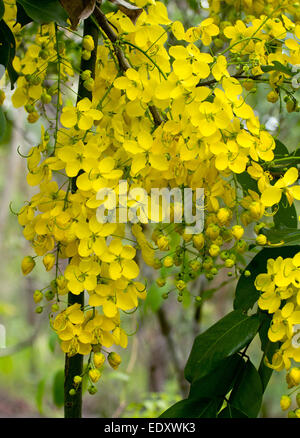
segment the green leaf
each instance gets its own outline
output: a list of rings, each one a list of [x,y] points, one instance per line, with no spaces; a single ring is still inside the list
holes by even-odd
[[[260,295],[259,291],[255,287],[254,283],[256,278],[259,273],[266,272],[267,260],[270,258],[275,258],[279,256],[286,257],[294,256],[299,250],[296,246],[289,247],[265,248],[260,251],[250,262],[241,275],[237,284],[236,289],[234,303],[234,309],[240,309],[246,311],[252,308],[257,301]],[[251,274],[248,278],[243,274],[247,269]]]
[[[199,3],[201,3],[196,0],[188,0],[189,6],[195,11],[199,11],[199,5],[200,7]]]
[[[252,418],[256,418],[260,410],[262,399],[263,390],[261,380],[258,372],[249,359],[245,364],[243,370],[238,377],[238,378],[230,395],[229,400],[230,405],[248,417]]]
[[[39,0],[17,0],[17,3],[20,3],[23,7],[27,15],[34,21],[40,24],[52,22],[56,22],[62,25],[67,25],[67,20],[68,16],[66,12],[63,8],[58,0],[43,0],[42,2]]]
[[[265,235],[270,243],[270,244],[275,245],[281,244],[280,247],[283,248],[284,246],[291,245],[300,245],[300,230],[296,228],[287,228],[283,227],[278,229],[273,228],[269,229],[267,228],[263,228],[261,229],[261,233]]]
[[[236,175],[237,180],[238,182],[241,186],[244,192],[247,193],[249,189],[258,192],[257,181],[255,180],[245,171],[245,172]]]
[[[53,401],[56,406],[59,407],[63,406],[64,402],[64,371],[62,370],[58,370],[55,374],[54,376],[52,389]]]
[[[168,286],[167,285],[161,288],[158,287],[155,282],[153,282],[150,287],[148,291],[146,299],[144,303],[144,309],[146,310],[149,308],[154,313],[158,311],[158,310],[161,306],[163,301],[162,294],[168,290]]]
[[[275,146],[274,153],[275,159],[278,158],[282,158],[286,157],[288,158],[290,154],[287,148],[279,139],[275,139]]]
[[[5,8],[3,0],[0,0],[0,20],[2,20],[5,10]]]
[[[297,218],[297,213],[294,204],[290,206],[286,199],[284,198],[283,197],[278,205],[278,209],[274,216],[273,217],[274,224],[276,228],[288,227],[289,228],[297,228],[298,221]]]
[[[213,398],[220,397],[224,398],[228,393],[231,389],[234,383],[237,374],[239,369],[243,364],[244,362],[242,358],[239,354],[235,354],[230,356],[219,362],[218,367],[216,368],[210,373],[202,378],[197,380],[193,382],[190,389],[189,398],[192,399],[199,399],[209,397]]]
[[[268,384],[273,372],[272,368],[267,366],[264,361],[265,357],[271,362],[272,357],[275,352],[280,346],[280,342],[276,342],[274,343],[269,340],[268,336],[268,332],[272,319],[272,315],[271,315],[264,311],[260,311],[260,316],[262,323],[259,330],[259,335],[261,343],[261,350],[263,351],[263,355],[258,371],[262,382],[263,392],[264,392]]]
[[[287,67],[279,62],[274,60],[272,63],[274,65],[261,66],[261,68],[263,72],[278,71],[286,74],[290,76],[294,75],[293,74],[292,70]]]
[[[16,45],[14,36],[9,27],[2,18],[0,22],[0,63],[6,67],[11,83],[11,89],[18,77],[18,75],[13,66],[12,63],[15,56],[15,51]]]
[[[227,315],[203,333],[196,337],[193,345],[192,350],[185,368],[185,376],[188,381],[193,382],[203,377],[211,372],[218,364],[222,360],[238,351],[251,341],[257,332],[259,325],[259,320],[256,315],[249,317],[239,310],[235,310]]]
[[[55,348],[58,342],[58,336],[53,330],[49,336],[48,341],[48,345],[51,352],[53,353],[55,352]]]
[[[19,3],[17,3],[17,15],[16,20],[21,26],[22,27],[32,22],[33,21],[32,18],[29,17],[26,12],[22,5]]]
[[[37,408],[40,414],[44,413],[43,412],[43,399],[45,391],[46,378],[40,380],[37,386],[37,390],[35,399]]]
[[[0,107],[0,142],[1,142],[5,135],[6,131],[6,127],[7,125],[5,116],[1,105]]]
[[[221,400],[205,398],[200,400],[185,399],[176,403],[160,415],[160,418],[216,418],[217,414],[218,406]]]
[[[218,418],[248,418],[247,415],[246,415],[237,409],[230,405],[230,403],[228,403],[228,405],[218,414]]]

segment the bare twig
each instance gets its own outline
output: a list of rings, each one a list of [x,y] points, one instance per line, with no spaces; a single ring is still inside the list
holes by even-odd
[[[160,325],[161,331],[166,340],[170,356],[171,356],[171,360],[175,370],[178,383],[181,392],[183,397],[186,397],[188,389],[188,384],[184,377],[184,370],[179,357],[178,353],[178,349],[176,346],[172,336],[172,329],[166,315],[165,311],[162,306],[157,312],[157,317]]]

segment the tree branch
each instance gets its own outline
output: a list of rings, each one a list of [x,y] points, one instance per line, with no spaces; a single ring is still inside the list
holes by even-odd
[[[106,18],[98,6],[96,6],[93,15],[96,22],[100,27],[107,37],[111,42],[113,44],[116,56],[117,57],[120,69],[124,73],[128,69],[132,67],[129,62],[126,58],[122,50],[118,44],[120,40],[117,35],[111,27]],[[163,120],[157,108],[153,105],[149,105],[149,109],[152,115],[155,125],[158,126],[163,122]]]

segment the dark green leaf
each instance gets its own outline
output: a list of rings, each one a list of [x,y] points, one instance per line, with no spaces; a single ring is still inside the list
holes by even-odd
[[[18,75],[14,69],[12,63],[15,56],[15,46],[16,48],[14,36],[9,27],[2,19],[0,22],[0,63],[6,67],[11,83],[11,88],[13,88],[13,85],[17,79]]]
[[[5,8],[3,0],[0,0],[0,20],[2,20],[5,10]]]
[[[260,311],[261,325],[259,331],[259,335],[261,343],[261,349],[264,353],[258,370],[261,380],[263,389],[263,393],[264,392],[268,384],[272,374],[273,370],[265,364],[264,360],[265,356],[270,362],[273,355],[278,348],[279,350],[280,342],[273,343],[269,340],[268,336],[268,332],[272,318],[273,316],[264,311]]]
[[[247,415],[246,415],[240,411],[229,404],[218,414],[218,418],[248,418]]]
[[[276,228],[286,227],[291,228],[297,228],[298,223],[296,210],[294,204],[290,206],[286,199],[287,198],[282,198],[279,204],[278,205],[278,209],[274,216],[273,215],[274,224]]]
[[[6,131],[6,119],[1,105],[0,107],[0,142],[1,142],[5,135]]]
[[[60,370],[55,373],[53,381],[52,391],[53,397],[53,401],[56,406],[59,407],[63,406],[64,402],[64,370]]]
[[[194,11],[198,11],[199,13],[199,3],[201,3],[196,0],[188,0],[189,5]]]
[[[281,255],[283,257],[287,257],[295,255],[299,250],[296,246],[292,246],[294,247],[266,248],[262,249],[251,261],[245,269],[241,275],[237,284],[234,303],[234,309],[240,309],[246,311],[252,308],[257,301],[259,297],[260,293],[255,287],[254,283],[256,278],[259,273],[266,272],[267,260],[269,258],[275,258]],[[243,274],[246,270],[250,271],[251,275],[247,277]]]
[[[258,372],[249,359],[245,364],[243,370],[238,377],[238,378],[230,395],[229,400],[230,405],[241,412],[248,417],[252,418],[256,418],[260,410],[262,399],[262,384]]]
[[[237,374],[239,369],[243,364],[243,358],[238,354],[234,354],[219,362],[218,367],[213,370],[214,371],[200,379],[193,382],[190,389],[189,398],[194,399],[209,397],[215,398],[216,397],[220,397],[224,398],[231,389],[234,383]]]
[[[41,24],[43,23],[56,22],[63,25],[67,25],[67,20],[68,16],[66,12],[63,8],[58,0],[43,0],[42,2],[39,0],[17,0],[23,7],[27,15],[34,21]]]
[[[19,3],[17,3],[17,24],[18,22],[21,26],[22,27],[32,22],[33,21],[32,18],[29,17],[26,12],[22,5]]]
[[[287,148],[279,139],[275,139],[275,146],[274,153],[275,159],[278,158],[282,158],[287,157],[288,159],[289,155],[289,152]]]
[[[203,377],[211,372],[217,366],[220,361],[237,352],[253,339],[259,327],[259,320],[257,316],[253,316],[249,317],[239,310],[235,310],[227,315],[203,333],[196,337],[193,345],[192,350],[185,368],[185,377],[189,382],[193,382]]]
[[[209,399],[204,399],[198,400],[186,399],[178,402],[165,411],[164,413],[160,415],[160,418],[216,418],[217,414],[218,406],[221,400],[215,399]]]
[[[300,230],[296,228],[282,228],[284,227],[278,229],[272,228],[271,229],[263,228],[261,229],[261,233],[265,235],[270,243],[271,244],[281,244],[281,248],[288,245],[295,245],[300,246]]]
[[[245,172],[236,175],[237,179],[237,180],[241,186],[244,192],[247,193],[249,189],[258,192],[257,181],[255,180],[245,171]]]

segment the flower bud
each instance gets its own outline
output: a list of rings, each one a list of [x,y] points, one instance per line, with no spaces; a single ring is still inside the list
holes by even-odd
[[[218,245],[212,244],[209,249],[209,252],[210,256],[215,257],[219,255],[220,251],[220,247]]]
[[[104,354],[100,352],[96,352],[94,355],[93,360],[94,360],[94,364],[96,368],[100,368],[104,363],[105,362],[105,358]]]
[[[49,291],[45,292],[45,297],[47,301],[51,301],[54,297],[55,295],[53,291],[51,290],[47,290]]]
[[[83,83],[84,89],[85,87],[88,91],[92,91],[94,87],[94,79],[90,78],[86,80]]]
[[[33,298],[35,303],[39,303],[43,298],[43,293],[39,290],[35,290],[34,295],[33,293]]]
[[[107,358],[110,365],[113,369],[117,369],[121,363],[121,359],[120,355],[114,352],[110,352],[112,353],[109,353],[108,358]]]
[[[262,246],[265,245],[266,245],[267,241],[267,237],[265,235],[261,234],[259,234],[256,238],[256,242],[257,244]]]
[[[288,383],[288,387],[290,388],[299,384],[300,382],[300,368],[296,367],[293,367],[289,372],[286,377],[287,383]]]
[[[220,225],[224,225],[230,220],[231,214],[230,210],[226,208],[220,208],[217,214],[218,222],[219,220]]]
[[[197,270],[201,269],[202,265],[200,261],[196,260],[192,260],[190,263],[190,266],[193,271],[199,271]]]
[[[27,275],[32,271],[35,266],[35,262],[33,258],[34,257],[29,256],[25,256],[27,257],[24,257],[21,266],[21,270],[22,268],[23,275]]]
[[[73,380],[76,385],[80,384],[82,381],[82,377],[78,375],[74,376]]]
[[[89,372],[89,376],[92,381],[92,382],[96,383],[98,381],[101,376],[101,374],[99,370],[97,369],[91,369]]]
[[[205,240],[204,239],[204,235],[202,233],[193,236],[193,244],[195,248],[199,251],[202,249],[203,249]]]
[[[35,111],[31,112],[33,113],[28,114],[27,121],[30,123],[35,123],[39,118],[39,114]]]
[[[243,85],[243,86],[247,91],[251,91],[249,90],[253,89],[254,85],[254,81],[250,79],[248,79],[244,81],[242,85]]]
[[[91,71],[89,70],[85,70],[80,74],[82,75],[80,75],[83,81],[87,80],[87,79],[91,78]]]
[[[176,282],[176,288],[180,291],[184,290],[186,286],[186,283],[182,280],[180,280]]]
[[[55,305],[54,303],[51,307],[51,311],[53,312],[57,312],[59,309],[59,305],[55,303]]]
[[[90,35],[86,35],[83,37],[82,44],[83,48],[88,51],[92,51],[94,48],[94,41],[92,36]]]
[[[89,387],[88,386],[88,390],[89,394],[93,395],[97,393],[97,389],[94,385]]]
[[[165,286],[166,282],[167,281],[163,278],[160,277],[156,279],[156,284],[160,287],[161,287]]]
[[[165,251],[169,249],[169,240],[167,236],[161,235],[157,240],[157,244],[158,248],[162,251]]]
[[[247,242],[244,240],[240,240],[238,241],[237,241],[235,246],[236,252],[240,253],[240,254],[245,252],[247,250],[248,246]]]
[[[291,399],[288,395],[284,395],[281,397],[280,404],[282,410],[288,410],[291,405]]]
[[[82,53],[82,58],[87,61],[88,60],[91,58],[91,52],[87,50],[83,50]]]
[[[218,237],[220,233],[220,229],[218,225],[214,224],[209,224],[205,232],[206,236],[212,240],[214,240]]]
[[[166,267],[172,267],[174,263],[173,257],[172,256],[168,256],[166,257],[165,257],[163,261],[163,265]]]
[[[234,260],[230,259],[226,259],[225,262],[225,267],[229,268],[233,267],[235,263]]]
[[[46,269],[46,271],[50,271],[54,265],[56,260],[56,258],[54,254],[50,253],[48,254],[46,254],[43,258],[43,263]]]
[[[272,103],[274,103],[278,100],[279,96],[277,92],[273,90],[269,92],[267,96],[267,100]]]
[[[239,225],[236,225],[232,227],[232,234],[235,238],[237,240],[241,239],[243,237],[244,233],[244,229],[243,227]]]

